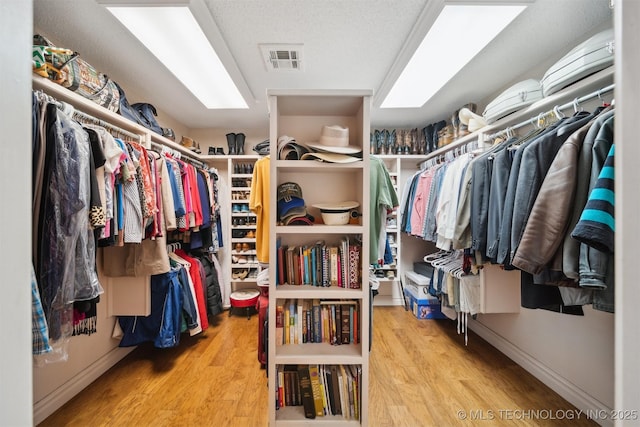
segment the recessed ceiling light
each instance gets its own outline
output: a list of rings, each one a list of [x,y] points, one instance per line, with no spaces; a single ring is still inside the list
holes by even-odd
[[[209,109],[229,109],[248,108],[247,104],[190,10],[187,6],[138,6],[115,5],[105,7],[138,39]]]
[[[526,5],[503,5],[451,4],[445,6],[382,103],[380,108],[418,108],[422,106],[527,7]]]

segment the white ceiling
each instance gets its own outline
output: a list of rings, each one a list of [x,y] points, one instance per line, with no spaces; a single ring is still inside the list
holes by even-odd
[[[137,96],[130,102],[150,102],[189,128],[264,129],[268,123],[266,89],[373,89],[372,127],[416,127],[449,117],[452,112],[468,102],[475,102],[482,108],[494,97],[512,84],[526,78],[541,78],[547,68],[574,46],[599,30],[612,26],[612,11],[607,0],[536,0],[506,29],[456,76],[431,100],[420,109],[379,109],[382,98],[411,55],[432,21],[433,11],[441,7],[442,0],[192,0],[200,12],[198,19],[208,24],[205,32],[221,55],[233,78],[248,97],[249,110],[208,110],[185,88],[102,6],[91,0],[34,0],[34,30],[46,36],[58,45],[78,51],[83,58]],[[304,71],[268,72],[258,46],[262,43],[303,43]],[[438,58],[433,58],[433,67],[438,67]],[[202,78],[208,78],[206,70],[202,70]],[[427,68],[424,79],[430,78]]]

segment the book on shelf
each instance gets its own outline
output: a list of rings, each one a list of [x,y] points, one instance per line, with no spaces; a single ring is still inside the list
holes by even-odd
[[[324,416],[323,404],[320,385],[318,365],[309,365],[309,369],[312,388],[314,401],[316,416]]]
[[[330,267],[329,250],[327,246],[323,244],[322,249],[322,286],[330,286]]]
[[[283,343],[284,333],[284,300],[277,300],[276,305],[276,309],[275,318],[276,322],[275,337],[275,345],[280,347]]]
[[[303,304],[304,300],[297,300],[296,331],[296,343],[300,344],[304,343],[303,336]]]
[[[341,331],[340,336],[340,340],[341,344],[348,344],[353,342],[352,337],[352,319],[350,313],[351,309],[354,308],[347,305],[342,305],[338,307],[340,311],[340,327]]]
[[[361,271],[361,245],[357,244],[349,245],[348,252],[348,287],[352,289],[360,289],[362,276]]]
[[[290,344],[290,318],[291,316],[289,300],[284,300],[284,324],[283,331],[284,333],[283,344]]]
[[[289,309],[290,313],[289,334],[289,344],[297,344],[296,323],[297,308],[296,303],[297,303],[296,299],[290,299]]]
[[[312,310],[313,332],[313,343],[322,343],[322,325],[321,306],[319,298],[312,300]]]
[[[287,251],[287,246],[279,245],[277,251],[277,271],[278,279],[276,283],[279,285],[284,285],[287,281],[287,277],[285,273],[286,272],[285,263],[285,259]]]
[[[303,408],[304,406],[304,413],[306,418],[313,419],[316,417],[316,411],[312,385],[311,380],[309,369],[308,365],[298,365],[298,372]]]
[[[338,276],[339,272],[338,267],[338,248],[334,246],[329,247],[330,257],[330,286],[338,286]]]
[[[323,415],[330,415],[328,408],[329,403],[328,403],[326,383],[325,382],[325,365],[318,365],[319,377],[320,388],[322,400],[323,410]]]
[[[342,415],[340,396],[339,382],[337,369],[336,365],[330,365],[331,379],[331,384],[333,399],[332,406],[332,410],[334,415]]]
[[[285,406],[284,377],[284,373],[279,365],[277,372],[277,394],[276,399],[277,409]]]

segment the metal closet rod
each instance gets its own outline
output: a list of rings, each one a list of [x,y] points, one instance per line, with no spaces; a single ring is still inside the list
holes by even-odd
[[[74,115],[80,116],[82,118],[93,122],[99,126],[115,131],[115,132],[138,140],[139,143],[142,139],[142,136],[126,130],[103,120],[95,117],[80,110],[74,109]]]
[[[168,152],[173,155],[177,158],[188,161],[194,165],[200,167],[204,169],[208,169],[208,166],[204,163],[198,160],[191,157],[187,153],[183,153],[177,150],[167,146],[152,141],[151,146],[161,150],[162,153]]]
[[[488,139],[492,139],[516,129],[523,127],[527,125],[532,125],[535,121],[541,117],[544,117],[550,114],[557,114],[557,112],[571,108],[577,108],[579,104],[590,100],[597,97],[600,98],[602,94],[613,91],[616,84],[612,84],[581,97],[576,98],[572,101],[559,106],[556,106],[551,110],[512,126],[510,126],[487,137]]]
[[[142,137],[141,135],[133,133],[124,129],[114,125],[78,109],[70,103],[60,101],[51,95],[41,90],[36,90],[34,92],[38,98],[45,98],[45,100],[54,104],[63,111],[68,111],[67,105],[73,109],[72,114],[81,117],[81,118],[92,122],[98,125],[112,130],[123,135],[125,135],[141,141]]]
[[[83,119],[90,121],[98,125],[114,131],[117,133],[136,139],[140,143],[142,140],[142,135],[131,132],[94,116],[77,109],[73,106],[73,114],[79,116]],[[179,153],[180,157],[185,156],[185,159],[190,161],[196,165],[206,169],[207,165],[200,161],[190,158],[188,154],[180,152],[171,148],[155,142],[151,142],[152,146],[155,146],[160,149],[169,149],[173,153]],[[46,97],[47,100],[57,105],[61,110],[65,111],[65,106],[70,104],[58,100],[54,97],[41,90],[35,91],[38,96]]]

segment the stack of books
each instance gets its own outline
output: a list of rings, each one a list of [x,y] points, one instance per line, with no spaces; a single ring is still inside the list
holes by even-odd
[[[361,258],[362,248],[360,244],[349,240],[348,236],[344,237],[339,244],[326,244],[323,240],[307,245],[283,245],[277,242],[277,266],[276,279],[277,285],[291,285],[334,286],[352,289],[361,289]]]
[[[341,416],[347,420],[360,420],[361,382],[361,366],[357,365],[278,365],[276,369],[276,408],[278,409],[290,406],[303,406],[306,419],[327,416]]]

